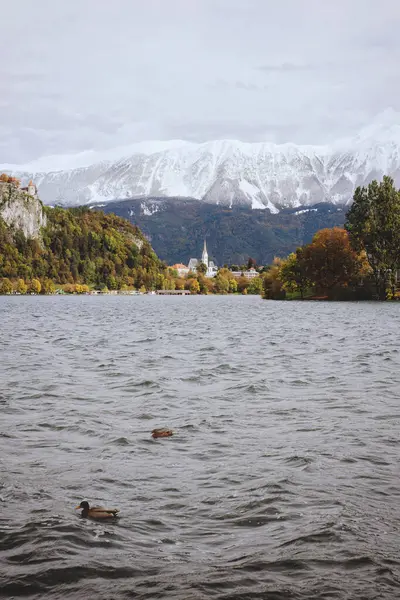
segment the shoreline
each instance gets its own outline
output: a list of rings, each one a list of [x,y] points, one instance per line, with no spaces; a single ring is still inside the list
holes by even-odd
[[[158,291],[150,292],[123,291],[93,292],[73,293],[53,292],[44,294],[30,293],[23,294],[16,292],[8,294],[0,294],[0,297],[16,297],[14,296],[23,297],[64,296],[140,296],[166,296],[170,297],[177,296],[195,296],[199,297],[202,296],[206,297],[217,296],[234,297],[232,296],[251,297],[261,297],[261,294],[251,294],[229,293],[225,294],[217,293],[202,294],[182,293],[166,293],[162,289],[160,294]]]

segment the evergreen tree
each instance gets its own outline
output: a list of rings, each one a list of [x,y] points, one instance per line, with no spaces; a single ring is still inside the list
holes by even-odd
[[[347,214],[347,220],[345,227],[349,234],[352,245],[358,252],[364,251],[373,273],[377,293],[380,300],[387,300],[389,288],[394,295],[397,271],[400,267],[400,193],[394,186],[393,178],[385,176],[381,183],[374,181],[366,187],[358,187],[355,192],[352,205]]]
[[[203,262],[199,262],[201,263],[197,265],[197,271],[200,275],[201,274],[205,275],[207,271],[207,267]]]

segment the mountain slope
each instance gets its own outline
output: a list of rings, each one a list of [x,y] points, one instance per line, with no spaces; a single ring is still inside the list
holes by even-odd
[[[41,199],[50,204],[75,205],[110,201],[121,198],[172,197],[189,197],[213,204],[228,206],[248,206],[254,208],[268,208],[273,214],[284,208],[315,204],[328,201],[337,204],[348,204],[356,186],[368,184],[374,178],[381,179],[384,174],[391,175],[400,186],[400,115],[392,111],[387,111],[353,139],[341,141],[329,148],[321,146],[298,146],[293,144],[247,143],[225,140],[199,144],[175,141],[137,144],[105,156],[102,161],[97,153],[87,153],[73,157],[52,157],[49,171],[45,168],[46,160],[41,160],[24,168],[7,165],[2,168],[25,180],[33,178],[38,186]],[[58,170],[54,169],[57,162],[60,166]]]
[[[114,213],[127,219],[138,226],[150,241],[158,256],[169,264],[182,263],[188,264],[190,257],[200,257],[205,237],[210,257],[220,266],[224,264],[245,264],[250,256],[260,264],[270,264],[275,256],[285,257],[299,246],[309,242],[318,229],[326,227],[342,226],[345,219],[345,211],[341,208],[328,203],[319,204],[311,208],[285,209],[276,215],[264,210],[252,210],[247,207],[238,206],[231,209],[191,199],[171,199],[154,198],[144,200],[134,199],[108,203],[101,205],[101,212]]]

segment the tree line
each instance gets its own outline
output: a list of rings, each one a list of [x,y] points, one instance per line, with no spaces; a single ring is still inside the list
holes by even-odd
[[[190,272],[183,278],[179,277],[177,271],[172,269],[168,269],[172,276],[172,281],[171,283],[174,287],[168,289],[188,290],[194,294],[249,294],[258,295],[262,293],[263,286],[261,274],[251,279],[241,276],[237,278],[232,274],[232,270],[226,267],[219,269],[215,277],[209,278],[205,276],[206,266],[200,263],[196,273]]]
[[[220,268],[215,278],[205,278],[206,265],[200,265],[196,273],[191,272],[182,278],[156,256],[149,243],[138,228],[122,218],[83,207],[70,209],[44,207],[47,217],[47,225],[42,230],[42,239],[26,239],[22,231],[11,229],[0,217],[0,293],[52,293],[56,286],[62,286],[67,293],[86,293],[90,288],[115,290],[132,289],[147,291],[159,289],[187,289],[193,294],[227,293],[260,294],[269,299],[300,298],[320,298],[336,300],[388,299],[397,298],[397,279],[400,268],[400,191],[396,189],[392,178],[384,177],[381,183],[374,181],[366,187],[357,187],[343,228],[323,229],[316,233],[311,243],[298,248],[285,259],[275,258],[273,264],[261,270],[260,275],[250,280],[243,276],[237,278],[231,272],[257,266],[250,257],[247,265]]]
[[[323,229],[316,233],[311,243],[299,248],[285,259],[276,258],[265,275],[263,281],[264,297],[268,299],[301,298],[323,298],[335,300],[348,300],[374,299],[385,300],[397,298],[397,284],[400,267],[400,191],[395,188],[393,179],[385,176],[381,182],[374,181],[366,187],[358,187],[354,193],[353,202],[347,214],[344,228]]]
[[[191,272],[183,279],[156,256],[149,243],[138,228],[126,220],[115,215],[91,210],[85,207],[68,209],[44,207],[48,222],[42,230],[40,239],[27,239],[22,231],[11,228],[0,218],[0,294],[52,294],[58,286],[66,293],[86,293],[92,288],[102,290],[118,290],[135,289],[143,292],[160,289],[186,289],[195,294],[218,293],[242,293],[259,294],[262,290],[262,281],[250,281],[243,276],[236,280],[229,269],[221,269],[213,280],[205,277],[206,265],[200,265],[197,273]]]

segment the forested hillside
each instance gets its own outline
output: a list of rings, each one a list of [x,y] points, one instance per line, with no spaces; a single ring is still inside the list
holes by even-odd
[[[267,210],[254,210],[244,207],[229,207],[209,204],[192,199],[172,199],[150,198],[118,201],[100,205],[99,209],[107,213],[114,213],[127,219],[138,226],[149,239],[157,255],[169,264],[182,263],[188,264],[190,257],[200,257],[205,238],[210,256],[218,265],[247,263],[248,257],[253,257],[258,264],[270,264],[276,255],[284,257],[301,245],[311,242],[314,235],[319,229],[344,225],[346,209],[326,203],[314,206],[283,210],[278,214],[272,214]]]
[[[29,220],[38,209],[43,211],[42,222],[46,225],[40,229],[40,234],[33,238],[26,237],[22,228],[6,222],[0,213],[0,278],[31,280],[35,278],[42,280],[48,279],[59,284],[72,283],[83,283],[96,286],[106,286],[110,289],[119,289],[125,285],[140,288],[150,289],[158,284],[165,271],[165,265],[159,260],[148,242],[137,227],[117,216],[83,208],[69,209],[42,207],[39,200],[16,191],[11,201],[6,197],[1,206],[13,208],[19,198],[23,198],[23,208],[19,207],[18,222],[24,219]]]

